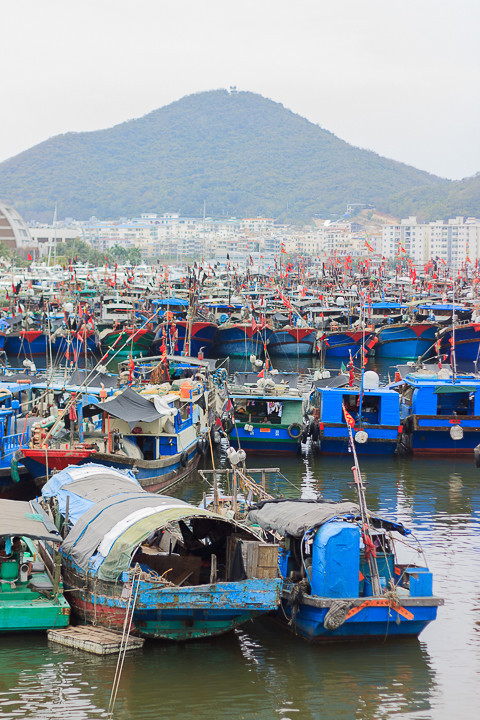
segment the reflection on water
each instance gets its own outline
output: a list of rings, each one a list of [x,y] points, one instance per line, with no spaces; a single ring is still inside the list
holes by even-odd
[[[437,617],[417,641],[311,646],[267,619],[220,638],[183,644],[147,643],[143,651],[126,657],[115,717],[125,720],[224,720],[292,720],[309,717],[324,720],[402,719],[415,720],[472,720],[478,717],[480,602],[478,579],[480,575],[480,473],[469,460],[396,459],[362,458],[370,509],[391,514],[408,526],[422,542],[434,574],[434,591],[446,600]],[[85,720],[105,717],[117,659],[101,658],[49,645],[43,635],[2,637],[0,648],[0,715],[2,719]],[[278,465],[291,483],[275,478],[269,488],[272,494],[288,496],[320,493],[327,499],[355,498],[351,471],[352,457],[347,453],[341,458],[325,458],[304,454],[288,458],[251,457],[250,466]],[[197,475],[176,488],[173,494],[192,502],[199,502],[205,489]],[[216,468],[226,465],[224,446],[215,459]]]

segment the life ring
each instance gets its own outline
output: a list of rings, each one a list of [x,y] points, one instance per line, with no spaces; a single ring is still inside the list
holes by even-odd
[[[184,468],[187,467],[188,461],[188,453],[185,449],[181,454],[180,460],[181,464]]]
[[[229,417],[228,417],[224,419],[222,424],[225,432],[229,434],[233,431],[234,425],[233,420]]]
[[[292,424],[288,426],[287,431],[290,438],[295,439],[299,439],[301,436],[303,429],[300,423],[292,423]]]

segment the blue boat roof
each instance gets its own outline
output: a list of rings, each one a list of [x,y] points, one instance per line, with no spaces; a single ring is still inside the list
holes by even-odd
[[[472,309],[465,306],[454,305],[452,304],[429,304],[427,305],[422,305],[418,306],[418,309],[432,310],[445,311],[461,311],[466,312]]]
[[[243,307],[245,307],[241,304],[235,303],[227,304],[229,303],[201,303],[201,307],[209,308],[224,309],[239,309]]]
[[[188,307],[189,301],[185,299],[181,298],[169,297],[171,298],[156,299],[152,301],[152,305],[167,306],[173,306],[175,305],[184,307]]]
[[[456,377],[455,381],[451,378],[439,378],[434,371],[431,376],[416,376],[413,374],[409,374],[405,377],[405,381],[414,386],[419,387],[423,385],[427,387],[436,386],[446,386],[470,388],[475,385],[477,389],[480,389],[480,378],[474,375],[465,375],[460,378]]]
[[[366,303],[362,306],[365,308],[379,309],[405,309],[408,307],[407,305],[395,302],[380,302],[378,303]]]

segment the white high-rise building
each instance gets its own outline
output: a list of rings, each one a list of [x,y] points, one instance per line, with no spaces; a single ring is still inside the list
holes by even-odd
[[[428,223],[418,223],[415,217],[400,220],[400,224],[384,226],[382,233],[382,253],[386,258],[403,257],[402,248],[406,251],[406,255],[417,265],[421,265],[427,262],[430,258],[444,260],[446,264],[454,268],[460,268],[464,265],[468,258],[473,261],[480,256],[480,220],[473,218],[456,217],[445,222],[441,220]]]

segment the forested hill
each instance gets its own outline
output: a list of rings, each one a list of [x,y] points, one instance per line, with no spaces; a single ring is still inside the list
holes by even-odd
[[[448,181],[350,145],[329,132],[286,109],[280,104],[253,93],[218,90],[188,96],[139,118],[102,131],[63,134],[50,139],[0,164],[0,199],[13,203],[26,219],[51,220],[54,206],[58,202],[58,217],[88,218],[93,215],[102,219],[137,215],[142,212],[177,212],[184,215],[201,216],[205,204],[208,216],[262,216],[294,220],[345,212],[346,203],[367,203],[395,213],[397,200],[405,212],[415,211],[416,198],[421,197],[428,216],[428,199],[446,197],[455,185]],[[459,208],[457,212],[476,213]]]

